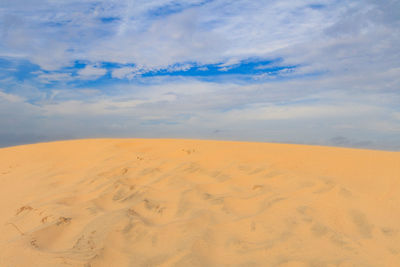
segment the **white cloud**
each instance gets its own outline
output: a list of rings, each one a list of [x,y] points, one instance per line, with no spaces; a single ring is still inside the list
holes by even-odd
[[[202,5],[200,1],[139,1],[133,6],[129,0],[111,4],[107,1],[63,2],[38,1],[28,9],[20,2],[3,4],[7,13],[8,23],[4,25],[5,39],[9,50],[17,50],[46,69],[54,69],[63,65],[67,66],[77,59],[84,59],[96,62],[103,60],[122,63],[133,63],[149,67],[163,67],[187,61],[196,61],[202,63],[214,63],[223,61],[227,63],[251,56],[261,56],[269,52],[298,43],[313,37],[321,32],[324,25],[332,23],[332,16],[305,8],[307,1],[295,1],[283,5],[281,1],[245,1],[241,0],[232,2],[220,1],[212,1]],[[153,13],[167,11],[174,6],[178,10],[166,16],[157,16]],[[119,18],[113,23],[99,23],[101,17],[112,17]],[[39,45],[46,41],[46,46]],[[33,42],[38,45],[27,45]],[[50,50],[52,57],[47,56]]]
[[[232,110],[224,115],[231,120],[235,119],[240,120],[275,120],[298,119],[325,118],[325,119],[347,117],[358,117],[361,115],[375,114],[377,108],[365,105],[356,105],[352,104],[340,105],[323,104],[311,105],[294,105],[289,103],[284,105],[267,105],[269,106],[257,105],[247,107],[243,109]]]
[[[107,72],[107,70],[103,68],[95,66],[96,65],[86,65],[83,69],[79,70],[78,73],[80,79],[89,80],[94,80],[106,74]]]
[[[135,75],[136,68],[132,67],[122,67],[120,68],[114,69],[112,72],[112,77],[115,78],[122,79],[127,78],[131,78],[137,75]]]
[[[149,69],[143,68],[136,66],[134,67],[125,67],[117,68],[112,70],[112,76],[113,78],[122,79],[131,79],[149,71]]]
[[[394,1],[354,1],[350,3],[330,0],[318,1],[321,8],[312,8],[307,0],[280,1],[274,0],[256,1],[240,0],[232,2],[218,0],[206,2],[161,0],[153,1],[137,1],[134,6],[130,1],[111,2],[107,1],[37,1],[33,5],[17,1],[2,1],[0,15],[3,21],[2,32],[3,46],[0,47],[0,54],[19,54],[38,64],[44,69],[53,70],[72,65],[75,60],[86,60],[92,62],[110,61],[123,64],[132,63],[144,69],[166,68],[177,63],[196,62],[200,64],[215,63],[222,63],[221,67],[228,67],[250,57],[283,58],[285,63],[307,64],[317,70],[329,70],[366,68],[368,60],[385,68],[399,59],[396,48],[399,44],[398,30],[399,20],[395,11],[400,6]],[[101,18],[117,18],[111,23],[101,23]],[[122,75],[123,70],[116,70],[114,75]]]
[[[61,81],[64,82],[72,80],[74,78],[68,73],[47,73],[40,72],[36,73],[39,80],[44,83],[49,83],[57,81]]]
[[[1,91],[0,92],[0,99],[4,100],[8,102],[13,103],[23,102],[24,100],[25,99],[17,95],[9,94],[5,93]]]
[[[0,124],[7,125],[7,131],[17,131],[18,126],[8,118],[18,118],[18,125],[29,125],[31,131],[46,136],[59,136],[63,134],[79,137],[107,136],[112,137],[172,137],[215,138],[324,144],[330,144],[330,138],[337,136],[344,136],[365,147],[394,149],[399,140],[400,121],[394,110],[400,101],[399,96],[394,93],[371,91],[367,93],[353,91],[357,83],[348,89],[328,90],[321,92],[321,88],[330,88],[332,82],[331,78],[319,79],[318,85],[314,80],[292,81],[248,85],[208,83],[184,79],[179,82],[165,82],[155,85],[116,85],[112,97],[101,90],[57,90],[32,105],[16,95],[1,93],[0,99],[7,99],[2,101],[0,112]],[[366,140],[373,143],[359,143]]]
[[[280,1],[276,0],[251,1],[247,0],[183,1],[178,0],[98,1],[3,0],[0,4],[0,56],[12,58],[27,59],[48,71],[37,72],[33,81],[1,78],[1,86],[9,91],[1,93],[0,124],[10,132],[22,131],[19,125],[26,125],[38,132],[54,136],[63,131],[83,137],[100,133],[108,136],[135,135],[150,136],[217,137],[211,133],[217,130],[226,138],[268,141],[269,140],[323,143],[338,135],[352,141],[371,140],[378,147],[394,147],[399,144],[400,62],[400,21],[398,1],[345,1],[321,0],[319,8],[312,7],[309,0]],[[217,83],[195,81],[189,78],[153,77],[127,83],[120,81],[107,87],[103,86],[85,92],[67,83],[71,81],[98,79],[108,72],[99,62],[111,62],[124,67],[111,69],[111,77],[118,79],[133,79],[144,73],[162,68],[171,71],[187,70],[193,65],[214,64],[227,69],[249,58],[279,59],[274,66],[297,65],[293,71],[285,69],[279,72],[280,80],[270,73],[254,76],[251,82],[234,80]],[[76,76],[71,75],[76,60],[88,63]],[[49,91],[42,83],[63,82],[62,88]],[[115,18],[112,22],[102,23],[102,18]],[[161,120],[150,125],[147,120]],[[14,124],[9,118],[18,118]]]

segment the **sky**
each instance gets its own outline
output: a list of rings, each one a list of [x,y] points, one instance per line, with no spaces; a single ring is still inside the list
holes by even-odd
[[[183,0],[28,0],[0,0],[0,146],[79,138],[184,138],[292,143],[390,150],[400,151],[400,0],[279,0]]]

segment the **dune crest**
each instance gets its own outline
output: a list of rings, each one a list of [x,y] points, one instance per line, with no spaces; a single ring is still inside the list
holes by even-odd
[[[0,266],[48,266],[307,266],[400,266],[400,153],[327,147],[259,143],[155,139],[95,139],[45,143],[0,149]]]

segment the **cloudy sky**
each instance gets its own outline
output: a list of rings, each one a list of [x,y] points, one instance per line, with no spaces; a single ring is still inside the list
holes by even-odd
[[[394,150],[400,150],[400,0],[323,0],[319,1],[301,0],[126,0],[0,0],[0,146],[64,139],[108,137],[189,138],[257,141],[314,144]]]

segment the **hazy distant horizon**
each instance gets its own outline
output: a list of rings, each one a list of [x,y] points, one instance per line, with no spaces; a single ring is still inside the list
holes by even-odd
[[[106,137],[111,138],[178,138],[290,143],[350,147],[399,151],[400,144],[400,1],[336,1],[330,0],[312,1],[244,1],[209,0],[97,1],[3,0],[0,4],[0,147],[57,140]]]
[[[205,141],[237,142],[252,143],[260,143],[283,144],[296,145],[315,146],[344,148],[355,149],[361,149],[383,151],[389,151],[396,152],[400,151],[400,149],[396,149],[377,147],[366,146],[365,144],[352,144],[347,142],[347,140],[343,142],[336,142],[336,144],[334,139],[331,144],[311,143],[298,143],[289,141],[285,142],[270,140],[253,140],[251,141],[243,139],[228,139],[196,138],[184,137],[186,138],[162,137],[155,137],[151,138],[147,137],[99,137],[77,138],[44,139],[40,139],[38,136],[36,141],[18,142],[7,142],[7,145],[0,144],[0,148],[7,148],[24,145],[32,145],[45,143],[60,142],[68,141],[87,140],[101,140],[105,139],[116,140],[133,140],[137,139],[150,140],[182,140]],[[341,139],[344,137],[336,137]]]

